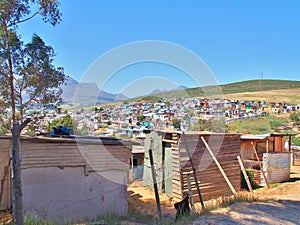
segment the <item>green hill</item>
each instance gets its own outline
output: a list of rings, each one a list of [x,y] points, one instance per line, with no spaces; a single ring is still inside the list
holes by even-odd
[[[291,89],[300,88],[300,81],[280,80],[250,80],[248,81],[238,82],[227,84],[216,86],[211,86],[192,88],[176,91],[161,93],[156,95],[152,95],[150,98],[173,98],[192,97],[206,96],[208,97],[212,95],[224,94],[228,94],[241,93],[250,92],[267,91],[274,90]],[[150,97],[148,96],[142,98],[148,98]]]
[[[289,89],[300,88],[300,81],[280,80],[250,80],[248,81],[239,82],[223,85],[221,85],[224,94],[240,93],[247,92],[265,91],[274,90]]]

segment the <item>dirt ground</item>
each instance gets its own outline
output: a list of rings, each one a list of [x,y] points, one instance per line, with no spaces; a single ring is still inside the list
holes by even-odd
[[[143,186],[142,181],[138,181],[133,183],[128,187],[128,201],[129,209],[139,212],[146,215],[152,215],[157,216],[158,212],[155,199],[155,195],[152,189]],[[159,196],[161,205],[161,209],[163,216],[175,218],[176,211],[174,207],[175,202],[171,200],[168,196],[164,194],[160,194]]]
[[[250,203],[238,203],[226,208],[215,210],[211,212],[211,215],[203,216],[193,223],[194,225],[211,224],[209,225],[218,224],[243,224],[247,225],[262,224],[270,225],[293,224],[300,224],[300,166],[291,167],[291,180],[273,188],[268,189],[264,188],[254,192],[259,197],[259,201]]]
[[[258,224],[276,225],[283,224],[300,224],[300,166],[291,167],[291,180],[269,189],[262,188],[254,192],[257,197],[258,197],[259,201],[250,203],[237,203],[229,207],[214,210],[208,215],[204,215],[192,223],[195,225],[210,224],[210,225],[219,224],[243,224],[247,225]],[[157,215],[157,210],[153,191],[147,188],[134,183],[128,188],[129,192],[129,208],[133,209],[147,215]],[[174,218],[176,212],[173,206],[174,202],[165,195],[160,195],[162,212],[164,217]]]

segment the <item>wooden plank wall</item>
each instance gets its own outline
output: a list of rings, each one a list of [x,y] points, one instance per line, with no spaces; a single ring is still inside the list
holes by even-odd
[[[183,197],[182,184],[182,173],[180,165],[180,154],[178,144],[179,138],[179,134],[175,133],[173,133],[168,137],[170,140],[172,152],[172,185],[173,199],[181,201]]]
[[[237,191],[239,191],[241,187],[241,183],[240,168],[237,160],[237,156],[240,155],[240,135],[228,134],[185,134],[189,149],[192,155],[192,157],[196,170],[197,178],[200,183],[200,187],[202,194],[203,200],[207,200],[224,195],[232,194],[232,193],[220,171],[212,159],[201,139],[201,136],[203,136],[211,148],[232,184]],[[178,144],[174,143],[172,147],[173,159],[172,163],[173,169],[173,196],[176,200],[180,200],[188,193],[187,174],[193,174],[191,166],[185,146],[182,135],[174,133],[172,139],[175,140],[177,135],[178,140]],[[194,201],[199,201],[199,198],[193,176],[191,176]]]

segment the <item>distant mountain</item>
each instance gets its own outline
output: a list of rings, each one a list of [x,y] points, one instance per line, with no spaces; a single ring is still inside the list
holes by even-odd
[[[150,95],[160,94],[163,93],[176,91],[183,90],[187,89],[187,87],[183,86],[178,86],[177,88],[169,89],[170,90],[164,89],[156,89],[152,91]]]
[[[128,99],[129,98],[122,94],[112,94],[99,89],[99,88],[96,83],[92,82],[79,82],[70,77],[69,77],[65,85],[62,86],[63,94],[62,92],[62,97],[66,105],[67,104],[68,104],[72,106],[82,107],[86,107],[95,105],[104,104],[111,102],[119,101]]]

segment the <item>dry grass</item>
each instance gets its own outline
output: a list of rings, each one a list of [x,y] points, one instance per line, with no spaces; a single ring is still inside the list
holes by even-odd
[[[263,101],[268,102],[281,102],[293,104],[299,104],[300,94],[300,88],[295,88],[297,89],[289,89],[275,90],[267,91],[253,92],[249,92],[230,94],[225,94],[224,93],[223,98],[230,99],[234,99],[242,101],[243,100]]]
[[[194,212],[200,215],[210,213],[210,211],[221,208],[223,208],[236,203],[239,202],[252,202],[257,201],[259,200],[256,194],[246,191],[241,191],[237,193],[237,196],[232,195],[230,196],[224,196],[206,201],[204,203],[205,209],[202,208],[200,203],[196,203],[195,206]]]

